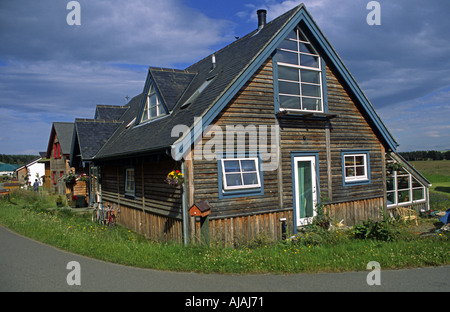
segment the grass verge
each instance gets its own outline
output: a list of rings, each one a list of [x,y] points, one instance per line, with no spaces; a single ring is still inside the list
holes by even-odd
[[[191,246],[185,247],[179,244],[169,243],[162,244],[150,241],[120,226],[110,227],[95,224],[90,221],[89,214],[75,213],[71,209],[47,208],[55,205],[53,199],[27,192],[12,193],[11,200],[0,200],[0,224],[20,234],[71,252],[111,262],[132,266],[162,270],[213,273],[282,273],[364,271],[368,262],[377,260],[383,269],[444,265],[450,263],[450,236],[445,233],[424,237],[412,233],[410,228],[394,224],[395,239],[384,241],[373,239],[355,239],[355,232],[351,230],[346,231],[338,230],[327,231],[319,229],[313,229],[304,233],[296,241],[272,243],[261,240],[234,248],[216,245],[208,246]]]

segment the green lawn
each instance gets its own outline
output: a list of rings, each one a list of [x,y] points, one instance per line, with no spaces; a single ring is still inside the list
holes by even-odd
[[[367,262],[378,261],[383,269],[442,265],[450,263],[450,233],[438,233],[434,235],[423,237],[416,233],[417,229],[400,223],[373,224],[369,227],[345,230],[336,229],[328,231],[312,227],[296,240],[272,243],[263,239],[236,247],[226,247],[213,243],[209,246],[184,246],[173,243],[159,243],[148,240],[120,226],[110,227],[90,222],[89,214],[75,213],[76,209],[57,209],[53,197],[37,195],[32,192],[17,192],[11,195],[11,200],[0,200],[0,224],[21,234],[68,251],[111,262],[138,267],[175,271],[186,271],[210,273],[287,273],[361,271],[366,270]],[[377,239],[361,239],[360,233],[370,228],[374,229],[374,237],[387,237],[388,241]],[[435,221],[421,220],[421,225],[428,225],[432,227]]]

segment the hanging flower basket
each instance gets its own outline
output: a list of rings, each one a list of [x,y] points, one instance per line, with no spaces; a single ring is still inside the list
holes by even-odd
[[[76,181],[76,175],[72,173],[70,173],[63,176],[63,181],[68,184],[74,184]]]
[[[82,173],[77,179],[77,181],[88,182],[89,180],[89,176],[84,173]]]
[[[177,186],[183,184],[184,182],[184,175],[178,170],[172,170],[167,176],[165,180],[166,183],[173,186]]]

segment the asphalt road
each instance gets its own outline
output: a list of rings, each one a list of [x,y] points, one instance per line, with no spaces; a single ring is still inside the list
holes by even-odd
[[[380,285],[368,286],[367,277],[371,271],[361,272],[281,275],[268,274],[256,275],[233,275],[186,273],[168,272],[130,267],[103,262],[63,251],[16,234],[0,226],[0,292],[106,292],[110,291],[121,292],[244,292],[248,293],[277,292],[325,291],[354,292],[392,292],[396,291],[409,292],[450,292],[450,266],[403,270],[381,270],[379,276]],[[80,266],[67,266],[71,261],[76,261]]]

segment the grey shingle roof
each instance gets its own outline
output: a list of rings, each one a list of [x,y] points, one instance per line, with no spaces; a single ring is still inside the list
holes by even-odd
[[[92,159],[99,150],[108,140],[112,135],[117,128],[122,124],[122,122],[116,121],[95,120],[91,119],[76,119],[75,122],[74,131],[76,136],[76,140],[75,140],[78,144],[78,150],[82,159],[84,160],[88,160]],[[76,149],[77,147],[73,147]]]
[[[55,122],[54,121],[53,126],[58,137],[58,138],[60,145],[62,154],[70,154],[72,142],[72,139],[74,123],[72,122]]]
[[[100,150],[94,158],[98,159],[117,158],[147,153],[170,148],[175,143],[180,144],[179,133],[172,134],[172,130],[178,125],[183,125],[192,130],[196,117],[202,117],[206,125],[239,90],[242,85],[275,50],[277,46],[284,38],[299,22],[308,25],[324,56],[337,70],[362,104],[370,119],[389,145],[395,150],[395,141],[392,137],[355,81],[339,57],[310,16],[303,4],[301,4],[258,29],[226,46],[213,54],[216,60],[214,68],[212,62],[212,54],[183,70],[166,69],[150,67],[143,93],[133,98],[128,104],[128,109],[120,119],[122,123],[114,134]],[[142,123],[136,121],[132,126],[127,127],[133,119],[137,117],[142,106],[145,102],[145,93],[150,83],[155,84],[170,113],[162,117]],[[212,81],[195,99],[190,105],[182,106],[205,82]]]
[[[245,70],[278,32],[300,8],[299,6],[284,14],[266,25],[260,30],[256,30],[244,37],[235,41],[224,48],[214,53],[216,60],[216,67],[212,68],[212,55],[207,57],[187,68],[183,71],[151,68],[149,70],[149,77],[154,80],[171,114],[149,122],[135,125],[126,129],[125,125],[132,121],[138,114],[142,100],[142,94],[131,100],[129,104],[130,109],[120,118],[123,122],[115,134],[99,152],[95,158],[99,159],[139,154],[169,148],[178,138],[178,133],[173,138],[171,134],[173,128],[177,125],[193,126],[194,118],[204,115]],[[191,105],[181,108],[182,105],[207,79],[214,79],[211,83],[196,99]]]
[[[101,120],[111,120],[109,121],[115,120],[119,120],[120,118],[126,110],[127,108],[128,107],[124,106],[104,105],[97,105],[95,114],[94,119]]]

